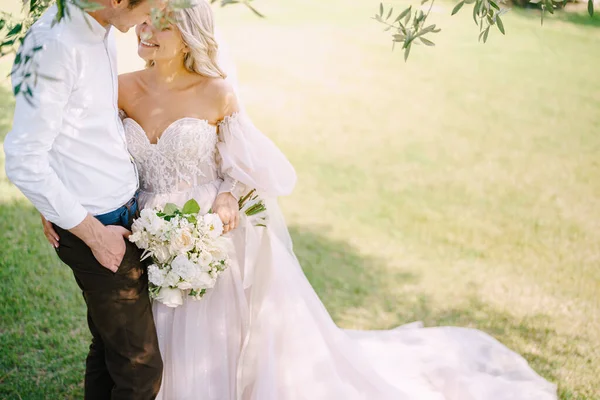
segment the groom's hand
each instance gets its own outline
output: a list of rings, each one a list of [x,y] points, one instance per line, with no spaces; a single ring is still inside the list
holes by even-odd
[[[49,242],[54,248],[58,248],[59,246],[59,242],[60,238],[59,236],[54,229],[52,223],[45,219],[43,215],[40,214],[41,219],[44,232],[44,234]]]
[[[225,192],[218,195],[215,200],[212,207],[213,212],[219,215],[220,218],[224,225],[223,232],[225,234],[233,230],[238,226],[239,220],[239,207],[238,202],[232,194],[228,192]]]
[[[103,227],[107,231],[102,233],[102,240],[97,244],[94,245],[94,247],[90,246],[91,250],[98,262],[111,271],[116,273],[124,257],[126,249],[124,238],[128,238],[131,234],[131,232],[122,226],[110,226]]]
[[[83,222],[70,231],[84,241],[92,251],[93,255],[101,265],[113,272],[117,271],[123,259],[126,249],[124,238],[130,237],[131,232],[125,228],[120,226],[105,226],[89,214]]]

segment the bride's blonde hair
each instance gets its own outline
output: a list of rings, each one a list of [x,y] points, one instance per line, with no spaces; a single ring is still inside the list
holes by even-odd
[[[218,48],[218,44],[215,37],[214,28],[214,20],[212,8],[205,0],[192,0],[192,6],[176,10],[172,12],[172,17],[175,25],[179,31],[185,44],[189,50],[184,56],[184,63],[185,67],[188,71],[197,73],[203,76],[217,78],[217,77],[226,78],[226,75],[217,63]],[[153,65],[153,61],[149,61],[146,66],[148,67]]]

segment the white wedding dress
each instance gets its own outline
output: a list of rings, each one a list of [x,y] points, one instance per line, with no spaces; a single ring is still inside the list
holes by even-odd
[[[217,194],[223,178],[237,180],[249,188],[257,188],[266,199],[270,219],[267,228],[253,226],[243,217],[239,228],[231,234],[233,264],[220,277],[215,288],[199,301],[185,299],[182,306],[173,309],[155,301],[153,308],[164,365],[164,377],[159,399],[164,400],[473,400],[537,400],[556,399],[556,387],[536,374],[524,359],[485,333],[476,330],[453,327],[422,328],[418,322],[387,331],[347,331],[336,326],[306,278],[292,250],[291,241],[276,202],[276,196],[290,193],[295,183],[295,171],[274,144],[258,131],[244,114],[236,114],[225,119],[217,128],[202,120],[187,118],[176,121],[165,131],[157,144],[151,144],[140,126],[130,118],[124,120],[128,145],[140,173],[142,207],[151,207],[171,202],[182,205],[191,198],[196,199],[204,212],[208,211]]]

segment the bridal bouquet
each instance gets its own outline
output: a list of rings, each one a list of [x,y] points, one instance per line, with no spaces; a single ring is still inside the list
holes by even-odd
[[[140,217],[133,222],[132,233],[129,240],[144,250],[142,260],[152,257],[153,264],[148,267],[148,273],[150,297],[170,307],[176,307],[183,304],[183,297],[186,293],[195,299],[200,299],[208,289],[213,288],[220,273],[228,267],[230,261],[228,255],[228,240],[222,236],[223,224],[218,215],[213,213],[199,215],[200,208],[196,200],[189,200],[181,210],[176,205],[168,203],[163,207],[142,210]]]
[[[143,209],[139,218],[133,222],[130,240],[143,250],[142,260],[152,257],[153,264],[148,267],[148,276],[150,297],[170,307],[176,307],[183,304],[183,298],[186,294],[197,300],[201,299],[208,290],[214,287],[218,277],[230,264],[228,253],[229,240],[222,236],[223,224],[218,215],[211,212],[201,216],[199,204],[192,198],[181,209],[171,203],[152,209]],[[252,191],[238,201],[240,210],[259,226],[266,226],[266,209],[261,199]]]

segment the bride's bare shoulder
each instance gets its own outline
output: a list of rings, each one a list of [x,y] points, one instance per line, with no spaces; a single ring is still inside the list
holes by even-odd
[[[139,70],[141,71],[136,71],[128,73],[120,74],[118,77],[119,88],[128,89],[132,89],[136,87],[136,86],[140,86],[141,82],[143,79],[143,75],[145,74],[145,70]]]
[[[215,111],[219,114],[220,119],[225,116],[237,111],[238,104],[234,89],[230,83],[224,79],[220,78],[209,78],[205,84],[204,90],[199,95],[209,99],[212,104],[214,104]]]
[[[129,104],[140,95],[143,88],[144,70],[122,74],[118,76],[119,108],[126,111]]]

